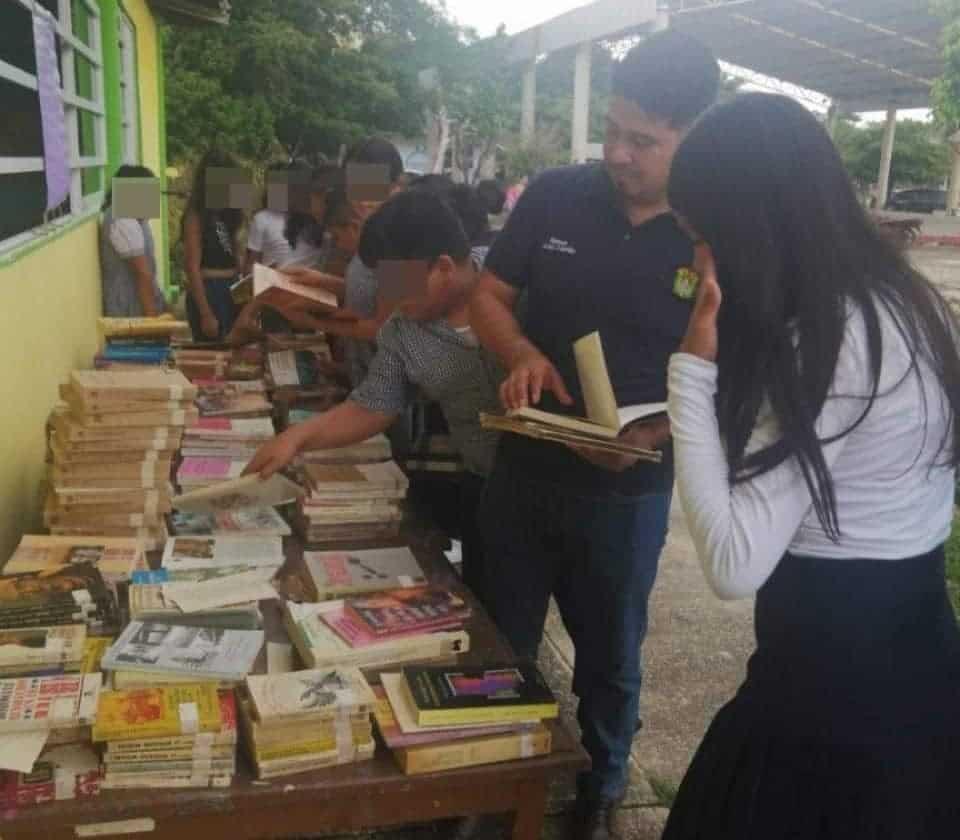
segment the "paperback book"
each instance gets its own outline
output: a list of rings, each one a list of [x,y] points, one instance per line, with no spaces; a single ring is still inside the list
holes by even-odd
[[[318,600],[339,598],[349,595],[420,586],[427,583],[426,578],[409,547],[366,549],[355,549],[336,551],[308,551],[304,553],[304,561],[314,597]]]
[[[230,535],[211,537],[174,537],[167,541],[161,561],[161,567],[170,570],[197,569],[226,566],[240,566],[278,568],[284,564],[284,557],[281,537],[247,537]]]
[[[378,638],[386,638],[460,626],[471,616],[471,608],[460,596],[441,586],[420,586],[393,590],[369,596],[345,599],[345,615],[361,625],[366,632]]]

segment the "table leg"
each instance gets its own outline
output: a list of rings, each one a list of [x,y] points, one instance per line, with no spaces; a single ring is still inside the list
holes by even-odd
[[[511,831],[511,840],[540,840],[542,831],[547,800],[547,784],[545,779],[539,781],[522,783],[518,785],[518,799],[519,805],[513,816]]]

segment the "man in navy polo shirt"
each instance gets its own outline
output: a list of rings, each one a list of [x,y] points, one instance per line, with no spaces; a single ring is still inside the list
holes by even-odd
[[[500,391],[507,409],[529,405],[585,416],[572,347],[575,339],[599,330],[612,383],[620,407],[667,400],[667,360],[684,335],[692,304],[674,291],[678,271],[692,265],[692,245],[668,210],[666,188],[672,157],[686,130],[715,99],[720,75],[716,60],[702,44],[676,31],[659,33],[633,49],[615,69],[602,165],[573,166],[547,172],[528,187],[488,255],[485,270],[472,301],[472,323],[482,342],[498,354],[510,372]],[[551,593],[577,649],[573,687],[579,698],[578,717],[593,767],[577,781],[576,838],[603,840],[611,835],[612,818],[626,787],[630,746],[638,724],[641,645],[647,626],[647,606],[667,528],[673,476],[668,421],[661,419],[629,426],[620,436],[634,445],[665,450],[664,464],[655,465],[505,434],[480,514],[486,545],[487,608],[520,655],[536,657]],[[512,310],[522,290],[528,295],[523,332]]]

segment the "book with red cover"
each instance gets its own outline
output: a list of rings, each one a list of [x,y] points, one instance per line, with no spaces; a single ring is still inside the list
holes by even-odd
[[[428,632],[434,632],[459,629],[464,622],[459,619],[454,619],[439,625],[433,626],[427,631],[420,628],[395,632],[388,635],[377,636],[370,631],[365,624],[344,610],[333,613],[328,613],[321,616],[322,620],[326,624],[352,648],[363,648],[371,645],[380,644],[391,640],[424,635]]]
[[[445,629],[462,624],[471,614],[470,608],[463,599],[445,588],[437,586],[425,586],[391,590],[370,596],[345,599],[345,614],[356,620],[374,636],[381,639],[414,633]]]

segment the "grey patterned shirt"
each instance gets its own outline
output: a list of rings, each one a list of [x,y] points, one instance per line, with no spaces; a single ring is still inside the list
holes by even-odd
[[[364,380],[351,394],[350,399],[369,410],[391,414],[401,414],[415,399],[418,387],[431,400],[439,404],[449,427],[452,440],[467,469],[476,474],[487,475],[492,467],[497,441],[497,434],[480,428],[479,412],[499,412],[498,388],[504,374],[489,354],[481,348],[469,328],[457,329],[442,321],[420,322],[394,314],[382,327],[377,338],[377,349]]]

